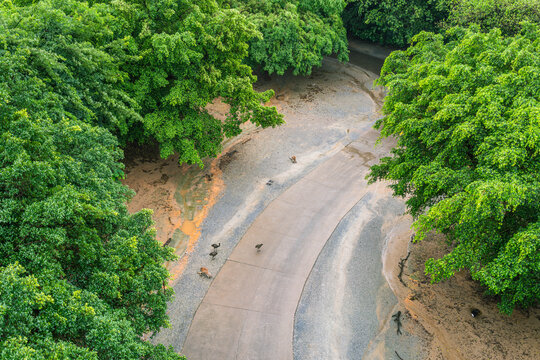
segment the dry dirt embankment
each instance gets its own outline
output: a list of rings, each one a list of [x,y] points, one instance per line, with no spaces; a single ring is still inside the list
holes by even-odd
[[[169,307],[172,328],[164,330],[156,336],[156,341],[173,345],[180,351],[196,310],[207,291],[209,283],[202,280],[196,273],[202,265],[207,267],[211,273],[216,274],[241,237],[260,212],[276,197],[320,164],[338,152],[362,133],[370,129],[377,116],[375,109],[378,105],[373,99],[382,100],[381,89],[373,89],[368,92],[363,91],[371,87],[375,75],[351,64],[342,64],[333,59],[327,59],[321,68],[308,77],[294,77],[290,75],[272,78],[259,84],[260,89],[273,88],[277,96],[271,101],[285,116],[286,124],[281,127],[261,130],[253,129],[244,134],[226,149],[226,156],[215,161],[225,186],[218,199],[198,228],[200,235],[191,252],[185,256],[186,265],[175,281],[176,299]],[[155,173],[140,171],[137,176],[144,177],[155,176],[147,182],[150,187],[155,187],[152,183],[161,178],[158,164],[150,164]],[[208,255],[211,243],[221,243],[218,256],[212,261]],[[178,196],[177,187],[183,175],[179,174],[176,187],[171,186],[165,203]],[[160,229],[160,223],[169,226],[156,211],[157,234],[170,232],[170,228]],[[133,167],[125,182],[129,184],[137,173]],[[294,154],[299,161],[293,165],[288,158]],[[271,186],[265,185],[270,178],[274,181]],[[167,173],[169,182],[176,176]],[[148,188],[149,198],[155,197]],[[164,241],[171,235],[160,236]],[[183,212],[180,208],[180,221]]]
[[[272,77],[270,81],[261,81],[258,85],[261,90],[273,88],[277,96],[270,101],[285,115],[286,124],[278,128],[261,130],[252,128],[226,145],[225,153],[218,159],[206,162],[205,168],[178,166],[175,159],[161,160],[157,155],[133,154],[128,157],[125,183],[138,192],[129,206],[131,211],[153,207],[158,240],[176,248],[181,260],[168,265],[175,276],[176,299],[169,306],[172,328],[163,330],[154,340],[173,346],[180,352],[194,315],[210,284],[195,273],[203,265],[216,274],[250,225],[269,203],[313,169],[371,128],[383,98],[382,89],[373,89],[371,85],[381,61],[375,56],[385,56],[382,49],[368,49],[372,56],[366,56],[359,52],[350,53],[355,64],[341,64],[330,58],[309,77]],[[374,296],[380,300],[394,297],[387,283],[397,296],[397,300],[372,302],[375,311],[369,336],[342,347],[338,358],[357,358],[359,353],[349,353],[344,350],[363,346],[366,358],[392,359],[395,350],[406,360],[417,357],[404,344],[410,339],[424,339],[408,343],[421,348],[428,359],[539,359],[540,315],[536,309],[528,314],[516,312],[510,318],[499,314],[492,300],[483,298],[474,284],[463,274],[448,282],[433,286],[427,284],[421,265],[427,257],[439,256],[442,247],[435,241],[409,246],[410,219],[404,218],[392,224],[379,224],[389,235],[378,240],[378,245],[367,251],[379,260],[386,240],[386,251],[379,265]],[[311,320],[315,323],[325,317],[342,319],[343,331],[354,335],[362,312],[355,313],[354,308],[335,306]],[[408,245],[413,251],[405,269],[404,279],[409,288],[402,286],[396,278],[398,259],[406,255]],[[358,237],[334,238],[336,244],[343,243],[358,252],[366,251]],[[399,309],[403,312],[404,337],[397,337],[391,315]],[[333,260],[338,263],[348,261],[350,268],[356,266],[349,253],[336,245]],[[214,261],[209,259],[210,243],[220,242],[219,254]],[[354,277],[345,270],[345,276],[334,286],[347,286]],[[471,318],[470,307],[479,308],[483,314],[478,318]],[[226,109],[217,102],[212,108],[218,115]],[[366,45],[353,43],[352,49],[365,51]],[[293,165],[288,158],[294,154],[299,162]],[[311,280],[315,287],[321,284],[315,275]],[[362,295],[353,291],[348,293],[349,298]],[[265,184],[270,178],[275,182],[270,186]],[[325,330],[331,332],[336,329],[328,326]],[[328,287],[328,294],[336,290]],[[362,263],[356,269],[362,270]]]
[[[422,338],[426,359],[471,360],[525,360],[540,359],[540,309],[531,309],[529,311],[515,310],[511,317],[500,313],[497,307],[497,299],[485,296],[483,291],[467,272],[463,271],[447,281],[437,284],[430,284],[429,277],[424,274],[424,263],[429,258],[439,258],[449,251],[443,236],[432,234],[421,243],[411,243],[407,233],[403,231],[390,235],[384,257],[384,272],[392,289],[398,298],[401,305],[406,311],[404,322],[405,330]],[[405,257],[410,250],[411,254],[406,264],[402,277],[406,286],[398,280],[399,269],[397,265],[400,259]],[[480,314],[474,318],[471,313],[473,309],[479,310]]]

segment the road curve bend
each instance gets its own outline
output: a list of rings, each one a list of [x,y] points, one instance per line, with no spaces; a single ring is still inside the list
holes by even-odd
[[[378,156],[373,154],[373,142],[360,140],[349,145],[308,174],[275,199],[256,219],[241,239],[210,286],[193,319],[182,352],[191,360],[240,359],[257,359],[288,360],[293,358],[292,342],[295,312],[305,283],[320,252],[340,221],[347,213],[369,190],[365,178],[369,167]],[[254,248],[259,242],[264,244],[260,252]],[[374,139],[372,132],[366,137]]]

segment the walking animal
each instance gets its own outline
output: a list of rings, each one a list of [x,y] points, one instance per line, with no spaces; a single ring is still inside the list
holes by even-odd
[[[218,253],[217,250],[213,250],[209,255],[212,257],[213,260]]]
[[[207,268],[203,267],[201,267],[199,272],[198,273],[201,277],[212,278],[212,276]]]
[[[402,325],[401,322],[400,318],[401,316],[401,311],[398,311],[396,314],[392,315],[392,317],[396,323],[397,325],[397,334],[399,335],[403,334],[402,333],[400,329]]]
[[[261,247],[264,245],[261,243],[256,245],[255,246],[256,250],[257,248],[257,252],[260,252],[261,251]]]
[[[221,243],[215,244],[216,243],[210,245],[215,249],[218,249],[216,248],[220,247]]]

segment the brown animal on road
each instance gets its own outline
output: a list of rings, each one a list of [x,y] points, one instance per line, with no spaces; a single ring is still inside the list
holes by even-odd
[[[172,239],[172,238],[169,237],[167,241],[163,244],[163,247],[165,247],[169,245],[171,243]]]
[[[207,268],[203,267],[201,267],[199,272],[198,273],[201,277],[212,278],[212,276]]]

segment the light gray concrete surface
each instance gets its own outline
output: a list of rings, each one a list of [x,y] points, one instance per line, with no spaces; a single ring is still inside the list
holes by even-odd
[[[364,178],[368,170],[368,159],[375,158],[370,152],[364,153],[353,143],[332,157],[289,188],[261,212],[242,238],[211,285],[194,318],[183,348],[184,354],[191,359],[215,359],[225,355],[231,359],[292,359],[293,318],[307,277],[322,248],[342,218],[366,193],[366,182]],[[263,243],[262,251],[257,252],[254,246],[258,243]],[[220,321],[215,320],[214,315],[221,312],[229,315],[219,317]],[[213,341],[201,340],[201,334],[207,334]]]
[[[275,88],[278,110],[285,115],[286,124],[279,127],[253,131],[243,136],[249,141],[235,146],[232,150],[237,150],[230,162],[222,168],[225,190],[202,224],[200,238],[189,258],[185,269],[174,284],[175,297],[168,307],[171,327],[162,329],[151,341],[173,346],[180,353],[192,320],[212,280],[201,279],[197,273],[201,266],[207,267],[212,273],[216,274],[251,224],[267,205],[289,187],[323,162],[338,152],[346,145],[368,131],[374,140],[378,133],[372,130],[372,124],[378,117],[377,110],[382,94],[381,89],[371,89],[375,74],[352,64],[343,64],[333,59],[326,59],[321,69],[315,69],[311,77],[273,76],[271,81],[261,82],[258,88],[262,90],[269,88]],[[215,260],[210,260],[208,254],[211,250],[210,244],[222,242]],[[288,158],[294,154],[299,162],[293,165]],[[270,186],[265,185],[269,178],[275,182]],[[379,60],[377,67],[383,65]]]
[[[368,192],[353,208],[339,224],[325,245],[306,283],[295,315],[294,334],[294,360],[329,359],[397,359],[394,351],[398,351],[408,359],[420,359],[417,341],[404,330],[401,336],[396,333],[395,325],[390,318],[391,314],[398,310],[397,300],[383,277],[381,255],[385,241],[385,236],[401,218],[405,210],[403,201],[393,198],[384,184],[378,183],[367,188]],[[383,343],[382,349],[376,346]]]
[[[202,224],[200,238],[188,260],[187,266],[174,285],[176,296],[167,309],[172,326],[155,335],[152,342],[173,346],[178,352],[189,352],[191,360],[199,359],[190,349],[212,349],[211,359],[260,359],[257,344],[265,342],[267,349],[274,349],[273,359],[290,359],[292,355],[292,333],[294,319],[290,312],[299,293],[291,290],[279,295],[284,308],[264,307],[266,294],[282,292],[285,284],[298,288],[297,283],[310,274],[309,263],[315,262],[320,251],[341,218],[334,213],[332,204],[322,204],[330,199],[343,208],[354,206],[353,197],[361,197],[365,182],[363,176],[366,166],[361,164],[359,173],[348,179],[353,172],[342,171],[348,166],[348,159],[364,164],[372,163],[388,151],[388,146],[374,148],[378,133],[372,129],[383,95],[382,90],[371,86],[383,62],[374,57],[358,55],[350,58],[357,64],[343,64],[329,58],[310,77],[273,76],[271,80],[259,83],[258,90],[275,89],[278,110],[285,115],[286,124],[277,128],[252,131],[242,135],[246,139],[233,148],[236,152],[229,163],[222,168],[225,190]],[[222,281],[241,270],[247,274],[245,281],[252,281],[254,287],[266,282],[269,289],[241,294],[236,290],[242,283]],[[271,228],[257,219],[263,211],[274,212],[277,225]],[[283,348],[281,341],[268,334],[283,332],[289,333],[289,345]],[[201,266],[207,267],[216,277],[212,279],[201,278],[196,273]],[[214,242],[221,242],[217,257],[212,261],[208,255]],[[342,191],[348,184],[359,192],[349,199]],[[294,211],[299,202],[306,204],[291,217],[279,215],[284,211]],[[195,316],[198,321],[212,323],[213,327],[190,326]],[[307,239],[311,233],[316,240],[307,247],[298,238]],[[313,323],[326,318],[327,314],[314,312]],[[252,244],[264,242],[263,250],[257,255]],[[324,171],[342,179],[326,182]],[[335,291],[338,284],[325,283],[327,293]],[[228,307],[234,299],[240,301],[241,308]],[[294,154],[299,162],[292,165],[288,158]],[[292,190],[291,186],[302,180],[302,186]],[[275,180],[271,186],[264,185],[270,179]],[[188,330],[193,340],[187,342]],[[240,336],[241,332],[252,334],[246,337]],[[360,186],[352,185],[352,180],[359,182]],[[245,245],[236,247],[241,239]],[[369,247],[368,252],[379,250]],[[282,200],[285,191],[290,193]],[[354,141],[354,146],[344,147]],[[253,283],[253,276],[260,281]],[[372,256],[380,257],[380,251]],[[351,205],[342,205],[349,200]]]

